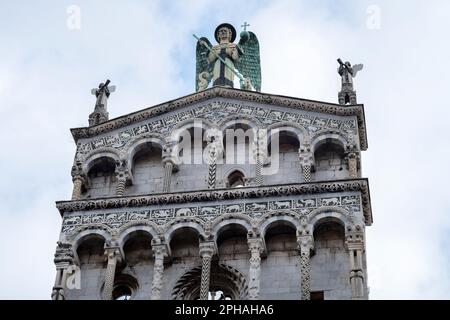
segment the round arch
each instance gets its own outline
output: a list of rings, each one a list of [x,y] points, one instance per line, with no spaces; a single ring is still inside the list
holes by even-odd
[[[127,159],[127,163],[128,169],[132,170],[132,164],[134,156],[142,149],[145,145],[150,144],[158,146],[162,151],[164,143],[160,135],[156,134],[148,134],[146,135],[140,136],[128,142],[125,148],[126,148],[124,152],[126,153],[125,158]]]
[[[76,229],[73,234],[70,240],[72,244],[73,252],[76,253],[78,248],[82,242],[83,242],[92,238],[98,237],[103,238],[105,242],[111,241],[112,237],[112,235],[110,231],[104,226],[91,227],[89,229],[85,228]]]
[[[318,132],[311,138],[311,151],[314,153],[320,145],[321,145],[328,141],[331,141],[340,145],[343,149],[345,152],[348,141],[345,135],[345,134],[340,131],[334,130],[333,131],[327,130],[323,130]]]
[[[224,228],[230,227],[233,225],[237,225],[243,227],[247,232],[252,229],[252,225],[250,219],[246,216],[242,214],[236,214],[227,216],[227,215],[218,217],[212,221],[212,233],[216,241],[224,230]]]
[[[230,115],[232,116],[225,117],[219,124],[220,129],[224,134],[226,129],[237,124],[243,124],[248,126],[252,129],[258,129],[262,126],[259,120],[258,119],[251,116],[245,115]]]
[[[131,221],[121,227],[118,233],[119,234],[118,239],[118,243],[120,247],[123,251],[124,244],[129,240],[133,233],[138,232],[142,232],[146,233],[150,235],[152,239],[158,238],[158,234],[156,231],[156,226],[149,222],[145,221]]]
[[[276,123],[271,125],[267,127],[266,128],[268,132],[268,144],[270,144],[272,136],[277,133],[286,132],[287,132],[296,137],[299,143],[300,146],[302,143],[308,135],[308,134],[305,128],[296,123],[288,122],[284,122],[282,123]]]
[[[120,157],[117,151],[111,148],[108,148],[108,150],[97,150],[88,155],[85,159],[83,166],[83,173],[88,174],[91,169],[95,164],[96,161],[102,158],[106,158],[111,160],[115,163],[114,164],[120,161]]]
[[[179,123],[175,126],[172,129],[170,133],[171,140],[176,141],[178,141],[179,137],[181,136],[183,132],[192,128],[199,128],[205,131],[209,130],[215,127],[215,126],[211,121],[204,119],[196,118],[192,118],[194,119],[188,119],[183,121]]]
[[[206,238],[205,231],[202,222],[198,219],[194,218],[187,220],[186,218],[182,218],[178,220],[177,219],[170,224],[165,231],[164,236],[164,238],[166,242],[169,246],[175,232],[180,229],[185,228],[192,229],[198,233],[199,237],[203,238],[204,239]]]
[[[262,221],[259,226],[259,228],[262,237],[265,237],[267,231],[272,224],[282,222],[289,224],[296,230],[300,229],[301,225],[300,220],[295,212],[288,212],[290,213],[282,212],[276,214],[270,213],[270,216],[264,217],[263,217]]]
[[[309,223],[312,227],[314,232],[316,226],[325,221],[331,221],[329,220],[335,221],[341,224],[345,228],[349,223],[348,215],[349,215],[348,211],[342,208],[336,207],[331,207],[329,208],[324,207],[313,210],[310,214]]]

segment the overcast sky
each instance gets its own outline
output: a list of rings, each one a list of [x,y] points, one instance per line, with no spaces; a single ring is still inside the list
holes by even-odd
[[[450,299],[450,197],[448,184],[450,180],[449,121],[450,115],[449,94],[450,84],[449,1],[320,1],[252,1],[230,0],[224,2],[200,0],[196,1],[12,1],[0,0],[0,131],[1,147],[0,212],[2,231],[0,235],[0,298],[49,299],[55,275],[53,256],[60,229],[61,220],[54,201],[70,199],[72,188],[70,170],[76,148],[68,128],[86,126],[96,100],[89,91],[108,77],[117,88],[109,100],[110,119],[125,114],[191,93],[195,90],[195,42],[191,33],[212,38],[215,27],[222,22],[232,23],[239,31],[242,22],[247,21],[260,40],[262,67],[262,92],[336,102],[340,83],[336,58],[365,64],[356,79],[357,100],[365,105],[369,149],[362,154],[363,176],[369,178],[374,222],[367,230],[367,247],[370,299]],[[80,13],[79,28],[73,18],[78,9]]]

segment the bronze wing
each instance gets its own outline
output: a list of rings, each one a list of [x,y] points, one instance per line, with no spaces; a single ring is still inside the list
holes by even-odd
[[[196,85],[196,91],[199,91],[202,85],[205,85],[204,81],[206,81],[206,87],[211,79],[212,67],[208,62],[207,58],[209,53],[209,51],[206,47],[202,42],[203,40],[211,49],[212,47],[210,42],[207,38],[203,37],[197,42],[196,49],[196,77],[195,81]]]
[[[236,65],[237,69],[242,73],[245,78],[249,78],[254,88],[259,92],[261,91],[261,70],[260,55],[259,42],[256,36],[253,32],[247,31],[249,34],[248,40],[244,41],[242,37],[241,38],[238,45],[242,50],[243,54],[240,59],[240,60]]]

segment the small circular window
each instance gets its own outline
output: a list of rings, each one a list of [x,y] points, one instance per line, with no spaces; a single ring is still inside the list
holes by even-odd
[[[125,285],[122,284],[115,287],[113,290],[112,297],[113,295],[113,300],[130,300],[132,295],[132,290],[129,286]]]
[[[116,276],[112,293],[112,300],[130,300],[134,298],[138,290],[138,283],[136,279],[132,276],[127,274],[120,274]],[[102,288],[103,291],[103,285]]]

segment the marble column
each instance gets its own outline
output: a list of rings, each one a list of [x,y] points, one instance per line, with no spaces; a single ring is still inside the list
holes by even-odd
[[[250,253],[250,257],[249,280],[249,289],[248,294],[249,300],[257,300],[259,296],[260,288],[261,261],[261,254],[263,251],[263,242],[261,238],[257,237],[258,238],[248,238],[248,245]]]
[[[199,252],[202,259],[201,283],[200,286],[200,300],[207,300],[209,291],[210,281],[211,261],[213,256],[215,252],[215,245],[213,241],[206,241],[200,243],[199,247]]]
[[[312,152],[311,153],[311,148],[309,144],[303,144],[299,149],[299,158],[304,182],[310,182],[311,180],[311,175],[312,167],[314,163],[314,156]]]
[[[176,153],[177,151],[177,141],[173,140],[170,137],[165,143],[163,147],[162,156],[162,162],[164,167],[164,171],[163,192],[165,193],[170,192],[171,188],[171,182],[173,173],[178,170]]]
[[[84,178],[80,175],[77,175],[73,177],[73,187],[72,200],[80,200],[81,196],[81,194],[82,186],[84,182]]]
[[[74,263],[74,256],[72,250],[72,246],[66,243],[58,242],[57,245],[54,262],[56,266],[56,270],[57,272],[54,285],[51,296],[52,300],[65,300],[66,281],[68,268]]]
[[[208,156],[208,189],[212,189],[216,188],[217,178],[217,165],[219,161],[223,155],[223,146],[222,137],[221,133],[217,130],[213,130],[209,133],[207,135],[208,146],[207,144]]]
[[[358,170],[357,166],[358,160],[358,154],[355,152],[349,152],[347,155],[348,162],[349,174],[350,178],[358,178]]]
[[[105,255],[107,259],[107,266],[105,272],[105,280],[103,292],[103,300],[113,300],[113,293],[115,276],[117,263],[121,261],[122,259],[119,247],[114,243],[110,244],[105,244]]]
[[[167,251],[166,246],[164,243],[152,241],[152,248],[154,255],[154,264],[152,284],[151,295],[151,300],[157,300],[161,299],[161,292],[163,285],[164,261],[164,259],[167,255]]]
[[[255,176],[254,183],[257,187],[263,185],[264,181],[262,172],[263,170],[263,166],[269,163],[268,152],[268,145],[267,130],[261,129],[257,129],[254,137],[253,144],[253,155],[256,163],[255,168]],[[274,142],[271,143],[274,144]]]
[[[312,235],[308,234],[301,234],[297,236],[298,248],[300,252],[300,262],[301,284],[301,300],[310,300],[311,273],[311,268],[310,261],[311,253],[314,248],[314,240]]]
[[[83,175],[82,165],[80,161],[75,161],[74,165],[72,167],[71,172],[73,184],[73,187],[72,200],[79,200],[81,196],[82,187],[83,185],[86,181],[84,174]]]
[[[165,193],[170,192],[171,180],[172,175],[174,166],[172,162],[170,161],[166,161],[164,164],[164,172],[163,191]]]
[[[349,255],[349,265],[350,263],[349,279],[351,287],[352,295],[352,299],[358,300],[367,298],[367,292],[365,280],[365,276],[363,263],[364,245],[364,234],[363,227],[359,225],[354,226],[348,226],[346,233],[346,244]]]

